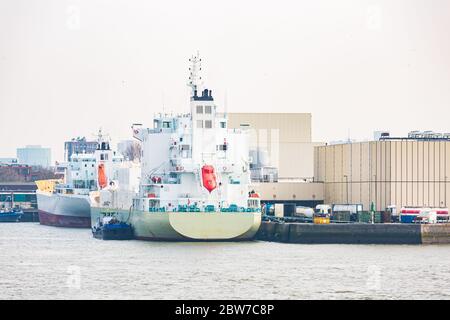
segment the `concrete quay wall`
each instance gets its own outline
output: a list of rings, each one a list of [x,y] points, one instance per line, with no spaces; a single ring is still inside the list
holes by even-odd
[[[291,223],[269,222],[264,221],[261,226],[257,236],[258,240],[292,243],[315,244],[330,244],[334,243],[339,244],[443,244],[450,243],[450,224],[423,225],[419,224],[364,224],[360,223],[346,224],[323,224],[301,223]]]

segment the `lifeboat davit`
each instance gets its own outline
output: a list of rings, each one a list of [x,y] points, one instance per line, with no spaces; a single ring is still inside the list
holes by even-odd
[[[98,183],[101,190],[107,186],[107,177],[105,172],[105,168],[104,164],[100,164],[98,167]]]
[[[217,186],[216,178],[215,174],[214,167],[209,165],[204,165],[202,168],[202,178],[203,186],[211,193]]]

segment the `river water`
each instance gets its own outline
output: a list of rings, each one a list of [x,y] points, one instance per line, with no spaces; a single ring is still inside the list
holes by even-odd
[[[274,243],[257,241],[236,243],[186,243],[130,241],[105,241],[94,239],[88,229],[67,229],[43,226],[35,223],[2,223],[0,227],[0,299],[376,299],[450,299],[450,245],[307,245]]]

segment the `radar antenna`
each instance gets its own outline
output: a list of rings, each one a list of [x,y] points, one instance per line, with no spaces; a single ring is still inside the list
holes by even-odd
[[[199,55],[199,52],[197,50],[197,54],[192,56],[189,60],[191,62],[191,66],[189,69],[190,73],[189,74],[189,79],[187,85],[192,88],[191,89],[191,97],[195,96],[197,92],[201,91],[201,90],[203,86],[203,81],[201,75],[201,59]]]
[[[92,134],[92,136],[94,136],[99,144],[102,142],[107,142],[108,144],[111,140],[110,135],[108,134],[103,133],[103,128],[102,130],[101,126],[96,134]]]

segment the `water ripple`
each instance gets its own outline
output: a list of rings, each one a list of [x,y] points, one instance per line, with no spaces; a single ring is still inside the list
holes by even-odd
[[[92,238],[89,230],[52,228],[32,223],[0,224],[0,299],[263,299],[450,299],[450,246],[378,245],[308,245],[269,243],[260,241],[237,243],[175,243],[131,241],[102,241]]]

